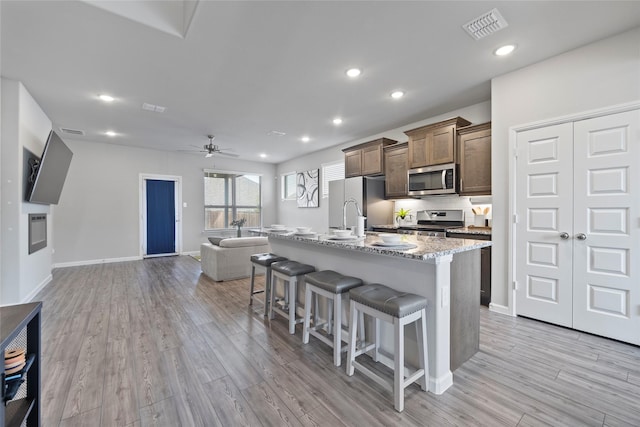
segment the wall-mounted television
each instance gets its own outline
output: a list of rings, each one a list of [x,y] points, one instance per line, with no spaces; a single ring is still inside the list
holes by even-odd
[[[57,134],[52,130],[49,135],[42,155],[40,160],[35,160],[31,166],[28,182],[29,185],[26,197],[27,202],[42,204],[58,204],[64,183],[66,178],[73,154],[67,146]]]

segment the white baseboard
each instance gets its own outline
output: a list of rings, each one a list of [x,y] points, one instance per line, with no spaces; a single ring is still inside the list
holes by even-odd
[[[90,265],[107,263],[111,263],[133,261],[140,260],[143,258],[139,256],[134,256],[132,257],[124,257],[118,258],[100,259],[90,260],[70,262],[64,263],[57,263],[53,265],[53,268],[62,268],[69,267]]]
[[[490,311],[510,316],[512,315],[510,310],[509,307],[493,303],[489,303],[489,309]]]
[[[198,250],[196,251],[194,251],[182,252],[181,255],[185,255],[189,256],[196,255],[200,255],[200,251]]]
[[[22,303],[26,303],[31,302],[40,291],[47,285],[52,281],[52,276],[50,273],[36,288],[25,297]]]

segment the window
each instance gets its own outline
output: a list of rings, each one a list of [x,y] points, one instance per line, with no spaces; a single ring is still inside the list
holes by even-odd
[[[322,165],[322,198],[327,198],[329,193],[329,181],[344,179],[345,177],[345,168],[344,161],[337,161],[339,162],[328,163]]]
[[[220,173],[205,171],[204,176],[204,198],[205,220],[205,230],[228,228],[233,220],[245,218],[245,227],[261,227],[261,179],[260,175]]]
[[[281,175],[281,200],[296,200],[297,195],[296,190],[296,173],[294,172]]]

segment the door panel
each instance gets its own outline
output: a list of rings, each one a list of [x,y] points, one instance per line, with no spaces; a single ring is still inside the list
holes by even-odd
[[[147,230],[146,255],[173,254],[176,252],[175,245],[176,236],[175,229],[176,225],[175,204],[175,181],[150,180],[146,180],[146,206]]]
[[[565,326],[572,326],[572,258],[571,239],[561,239],[561,233],[572,234],[573,177],[572,172],[572,124],[565,124],[518,133],[517,148],[516,212],[519,219],[516,225],[516,279],[518,286],[516,293],[516,314],[534,318]]]
[[[574,160],[576,167],[575,179],[576,193],[583,195],[576,198],[574,208],[574,328],[640,345],[640,275],[638,271],[638,256],[640,252],[640,192],[637,188],[640,178],[640,111],[633,111],[575,122]],[[584,233],[585,240],[576,239],[579,233]]]

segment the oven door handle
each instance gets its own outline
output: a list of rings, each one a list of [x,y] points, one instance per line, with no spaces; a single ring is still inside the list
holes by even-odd
[[[442,175],[441,179],[442,183],[442,189],[445,190],[446,190],[446,169],[443,169],[442,171]]]

